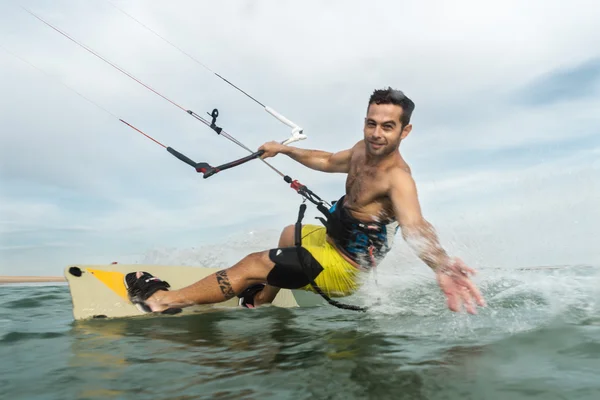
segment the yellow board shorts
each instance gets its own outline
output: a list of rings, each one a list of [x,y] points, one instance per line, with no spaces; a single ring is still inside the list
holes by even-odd
[[[315,282],[319,288],[331,297],[341,297],[348,296],[355,292],[359,286],[359,276],[362,272],[346,260],[331,243],[326,240],[326,228],[318,225],[304,225],[302,229],[302,245],[319,263],[323,267],[323,271],[316,277]],[[309,284],[300,289],[315,292],[312,286]]]

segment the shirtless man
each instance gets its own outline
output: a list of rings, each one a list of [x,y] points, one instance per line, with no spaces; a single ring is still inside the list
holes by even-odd
[[[270,142],[260,147],[264,151],[263,158],[284,154],[310,168],[323,172],[348,174],[346,182],[346,193],[330,210],[331,217],[326,227],[315,225],[302,225],[302,261],[294,244],[294,224],[285,228],[280,237],[278,248],[250,254],[231,267],[212,274],[199,281],[179,290],[169,291],[166,283],[146,272],[129,273],[126,277],[126,283],[131,301],[147,312],[177,312],[180,308],[197,304],[218,303],[239,296],[241,305],[251,308],[273,301],[280,288],[312,290],[311,280],[332,298],[351,295],[359,286],[362,273],[378,265],[391,248],[397,230],[425,264],[434,271],[439,285],[445,295],[450,310],[458,312],[463,304],[469,313],[476,313],[475,304],[485,306],[482,295],[469,277],[474,271],[458,259],[450,258],[439,243],[434,228],[422,215],[415,185],[410,169],[400,153],[399,146],[412,130],[410,119],[415,104],[400,91],[389,89],[374,91],[369,100],[364,126],[364,137],[350,149],[335,153],[302,149]]]

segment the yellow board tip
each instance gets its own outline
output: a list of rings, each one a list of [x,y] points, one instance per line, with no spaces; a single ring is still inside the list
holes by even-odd
[[[125,300],[129,301],[124,281],[124,274],[120,272],[112,271],[107,271],[89,268],[85,269],[93,275],[110,289]]]

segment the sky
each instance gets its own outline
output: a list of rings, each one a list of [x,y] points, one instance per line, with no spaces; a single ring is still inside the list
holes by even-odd
[[[593,1],[404,1],[240,1],[23,0],[0,2],[0,159],[0,275],[60,275],[65,265],[118,262],[142,262],[221,266],[250,251],[274,247],[281,228],[295,221],[301,198],[266,165],[256,160],[206,179],[153,142],[118,121],[118,117],[195,160],[219,165],[249,153],[26,13],[23,6],[75,38],[171,100],[204,116],[216,107],[220,113],[218,124],[246,146],[254,150],[266,141],[286,139],[291,131],[251,100],[215,76],[214,71],[303,127],[308,138],[293,145],[335,152],[348,148],[361,139],[368,99],[373,90],[390,86],[402,90],[415,101],[412,132],[399,149],[412,168],[425,217],[436,227],[445,248],[477,269],[600,263],[596,240],[600,218],[600,46],[600,5]],[[330,201],[343,195],[345,175],[314,172],[281,155],[268,162]],[[384,267],[399,268],[410,259],[410,251],[398,234],[397,245]],[[204,68],[126,15],[123,10],[208,67]],[[310,207],[305,220],[312,223],[319,212]]]

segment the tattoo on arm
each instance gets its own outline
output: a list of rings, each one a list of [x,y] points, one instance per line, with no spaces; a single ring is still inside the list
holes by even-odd
[[[226,300],[233,298],[235,294],[232,287],[226,272],[227,271],[223,270],[216,273],[216,278],[219,285],[219,287]]]

